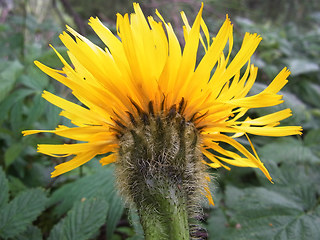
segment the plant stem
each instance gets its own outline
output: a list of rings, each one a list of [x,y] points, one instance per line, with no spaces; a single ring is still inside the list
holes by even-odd
[[[141,222],[144,230],[146,240],[158,240],[173,239],[186,240],[190,239],[189,235],[189,231],[188,214],[186,201],[180,193],[178,188],[175,192],[174,189],[170,189],[172,190],[167,192],[169,194],[154,194],[154,200],[157,211],[150,212],[150,211],[144,209],[139,211],[140,215]],[[178,191],[178,194],[171,194]]]

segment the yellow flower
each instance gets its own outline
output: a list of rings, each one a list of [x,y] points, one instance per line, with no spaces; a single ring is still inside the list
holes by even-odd
[[[75,127],[58,126],[55,130],[31,130],[23,131],[24,135],[45,132],[51,132],[63,137],[86,142],[75,144],[51,145],[41,144],[37,147],[39,152],[54,157],[64,157],[75,155],[73,159],[56,166],[51,177],[55,177],[80,166],[98,155],[113,152],[99,161],[104,165],[117,161],[120,139],[123,134],[133,128],[137,121],[145,121],[156,116],[179,116],[186,122],[194,126],[201,139],[201,151],[208,159],[202,162],[214,168],[223,167],[229,170],[229,165],[258,168],[271,180],[269,173],[258,157],[247,135],[252,134],[266,136],[284,136],[301,134],[302,127],[296,126],[278,126],[280,121],[292,115],[289,108],[256,119],[243,118],[249,109],[274,106],[284,102],[278,93],[286,83],[290,72],[285,68],[278,74],[267,88],[257,95],[247,96],[256,79],[258,68],[251,64],[250,59],[262,38],[256,34],[245,33],[241,48],[233,59],[229,59],[233,44],[233,27],[228,17],[215,37],[211,39],[206,25],[202,17],[202,6],[191,28],[184,13],[182,13],[185,47],[181,46],[170,23],[165,22],[160,13],[156,11],[159,21],[150,16],[146,19],[138,4],[134,3],[134,14],[117,15],[117,36],[101,23],[98,18],[90,18],[89,24],[107,47],[102,49],[69,27],[59,37],[68,50],[68,55],[72,64],[68,64],[53,47],[64,66],[61,70],[52,69],[36,61],[35,63],[42,71],[71,89],[73,94],[84,106],[68,101],[44,90],[43,98],[62,109],[61,115],[71,120]],[[249,141],[253,150],[248,150],[235,139],[245,135]],[[198,65],[196,60],[199,43],[203,46],[205,53]],[[235,151],[225,150],[219,143],[229,144]],[[227,45],[227,55],[223,52]]]

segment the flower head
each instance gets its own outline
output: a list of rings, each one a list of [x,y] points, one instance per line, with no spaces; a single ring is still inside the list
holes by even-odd
[[[185,45],[181,46],[171,24],[166,22],[157,10],[158,21],[150,16],[146,18],[137,3],[133,3],[135,13],[122,15],[117,14],[117,36],[101,23],[98,18],[90,18],[89,24],[107,47],[102,49],[69,27],[59,37],[67,48],[71,65],[54,49],[64,66],[61,70],[52,69],[36,61],[35,63],[42,71],[71,89],[73,94],[84,106],[69,101],[44,90],[43,98],[62,109],[61,115],[71,120],[75,127],[58,126],[55,130],[29,130],[22,133],[26,135],[42,132],[51,132],[60,136],[84,142],[73,144],[54,145],[40,144],[37,151],[55,157],[66,157],[74,154],[74,158],[55,167],[52,178],[62,174],[80,166],[100,154],[113,153],[100,159],[101,164],[105,165],[116,161],[123,150],[128,133],[143,131],[153,124],[169,122],[173,119],[180,124],[191,126],[197,139],[198,146],[206,157],[201,163],[214,168],[223,167],[230,170],[229,165],[258,168],[271,180],[269,173],[258,157],[247,134],[267,136],[284,136],[301,134],[301,126],[278,126],[280,121],[291,116],[291,110],[287,109],[253,119],[245,116],[249,109],[274,106],[284,102],[278,93],[286,83],[290,72],[285,68],[278,74],[267,88],[257,95],[247,96],[256,79],[258,68],[251,64],[250,59],[261,40],[260,35],[246,33],[240,49],[232,60],[230,56],[233,46],[233,27],[228,17],[215,37],[211,39],[206,25],[202,17],[202,6],[191,27],[183,11],[182,14]],[[250,151],[235,139],[245,135],[253,148]],[[205,53],[197,65],[196,58],[199,44],[204,48]],[[223,148],[220,143],[227,144],[234,148],[234,152]],[[150,133],[155,134],[160,128],[155,127]],[[225,48],[229,49],[225,55]]]

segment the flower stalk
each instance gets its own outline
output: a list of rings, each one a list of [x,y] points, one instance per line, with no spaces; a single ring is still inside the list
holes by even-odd
[[[154,198],[154,203],[156,211],[145,209],[143,208],[138,210],[141,222],[144,232],[146,240],[155,240],[178,239],[185,240],[190,239],[188,210],[186,197],[176,196],[181,194],[178,194],[172,197],[172,192],[180,192],[180,191],[177,185],[176,189],[168,189],[168,192],[162,192],[157,194],[153,194]]]

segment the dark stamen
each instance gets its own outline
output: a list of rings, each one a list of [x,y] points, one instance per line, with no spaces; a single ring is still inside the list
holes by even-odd
[[[182,114],[185,108],[185,103],[184,105],[185,101],[184,103],[184,98],[183,96],[179,104],[178,113],[181,114]]]
[[[200,133],[202,129],[206,127],[204,124],[203,126],[197,127],[196,128]]]
[[[129,98],[132,104],[136,109],[138,114],[141,115],[142,111],[142,110],[135,101],[134,101],[130,98]]]
[[[199,120],[207,115],[208,111],[198,117],[194,118],[193,120],[194,122],[198,120]]]
[[[124,135],[123,132],[118,129],[113,127],[109,127],[109,129],[118,133],[118,134],[115,135],[118,137],[118,135],[121,137]]]
[[[115,109],[112,109],[113,113],[117,116],[116,117],[122,121],[124,120],[113,110]]]
[[[193,122],[193,121],[195,117],[198,113],[199,112],[197,112],[193,114],[189,121],[189,122]]]
[[[122,123],[118,120],[116,120],[112,118],[110,119],[115,122],[118,126],[124,129],[127,129],[127,127]]]
[[[165,110],[164,109],[165,97],[165,95],[163,95],[163,99],[161,103],[161,111]]]
[[[153,101],[150,101],[148,105],[149,111],[149,112],[153,117],[154,115],[154,110],[153,105]]]
[[[129,116],[131,123],[135,126],[137,126],[136,121],[133,115],[134,114],[129,113],[131,112],[126,111],[126,112]]]

